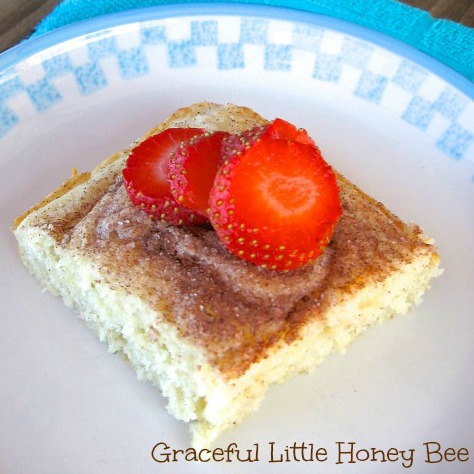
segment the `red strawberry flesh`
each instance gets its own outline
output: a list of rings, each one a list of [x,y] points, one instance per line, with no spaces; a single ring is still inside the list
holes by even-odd
[[[229,251],[254,264],[279,271],[299,268],[317,257],[324,249],[342,212],[336,178],[330,166],[324,161],[318,148],[304,129],[298,129],[287,121],[278,118],[267,125],[255,127],[240,134],[231,134],[224,132],[209,132],[196,128],[171,128],[146,139],[132,150],[123,171],[124,184],[132,202],[154,217],[175,225],[194,225],[208,222],[208,217],[218,236]]]
[[[285,139],[309,145],[315,145],[313,140],[309,136],[305,129],[300,128],[300,129],[297,128],[292,124],[280,118],[275,118],[271,123],[266,129],[262,136],[262,137],[269,136],[274,139]]]
[[[169,128],[155,135],[148,137],[134,148],[131,152],[122,173],[126,189],[132,202],[143,209],[147,213],[156,218],[175,225],[190,225],[203,223],[207,220],[198,215],[193,211],[175,202],[171,192],[169,183],[167,179],[168,165],[171,153],[178,147],[185,143],[198,134],[203,134],[204,130],[197,128]]]
[[[220,151],[223,140],[231,135],[228,132],[218,132],[208,133],[194,137],[186,144],[176,149],[169,160],[168,171],[168,180],[170,184],[171,192],[177,202],[203,215],[207,216],[208,203],[209,193],[214,181],[215,176],[222,160]]]
[[[326,245],[335,223],[341,214],[337,184],[332,170],[322,158],[317,147],[264,135],[245,152],[232,157],[219,170],[210,198],[211,209],[210,220],[224,244],[232,253],[257,264],[280,270],[296,268],[317,257],[321,252],[321,247]]]

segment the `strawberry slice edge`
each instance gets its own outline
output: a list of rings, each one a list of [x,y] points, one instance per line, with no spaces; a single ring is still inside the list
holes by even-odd
[[[172,152],[195,136],[206,132],[200,128],[169,128],[146,138],[132,149],[122,171],[122,177],[127,192],[132,203],[140,208],[145,212],[155,218],[173,225],[196,225],[206,223],[207,218],[198,214],[194,211],[176,202],[172,196],[167,178],[168,163]]]

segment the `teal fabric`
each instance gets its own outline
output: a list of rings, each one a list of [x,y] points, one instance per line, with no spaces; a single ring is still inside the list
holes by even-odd
[[[474,29],[446,20],[432,18],[428,12],[403,4],[395,0],[240,0],[225,0],[225,3],[242,3],[283,7],[323,14],[355,23],[388,35],[411,45],[447,65],[474,82]],[[178,2],[171,0],[64,0],[36,27],[33,37],[74,22],[106,14],[130,9],[162,5],[196,3],[190,0],[182,0]],[[221,0],[212,0],[205,3],[220,3]]]

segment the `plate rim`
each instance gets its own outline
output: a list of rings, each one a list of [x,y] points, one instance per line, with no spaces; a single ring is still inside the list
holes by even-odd
[[[200,3],[192,3],[192,10],[189,3],[166,5],[162,5],[126,10],[107,14],[75,22],[27,39],[0,54],[0,76],[8,70],[36,54],[70,40],[78,39],[82,36],[134,23],[164,19],[209,15],[220,16],[247,16],[290,22],[297,22],[323,27],[354,36],[378,46],[418,64],[456,88],[470,99],[474,101],[474,84],[467,78],[447,65],[426,53],[404,42],[385,33],[342,19],[318,13],[285,7],[242,3]]]
[[[117,469],[118,467],[117,471],[121,471],[120,466],[121,462],[123,467],[126,471],[127,466],[129,466],[130,458],[126,458],[124,459],[122,458],[117,454],[114,455],[110,456],[108,460],[111,464],[108,464],[113,467],[115,465]],[[53,453],[57,455],[56,459],[52,456],[46,457],[44,463],[44,467],[49,468],[53,469],[52,470],[59,465],[59,468],[61,468],[61,463],[56,461],[59,457],[64,451],[59,450],[59,451]],[[263,432],[254,440],[256,441],[263,443],[270,440],[272,435],[271,431],[269,432],[265,430],[261,431]],[[143,459],[145,459],[145,456],[141,456],[138,452],[132,459],[132,462],[135,462],[138,469],[143,468]],[[176,472],[192,472],[193,470],[192,466],[186,466],[186,464],[180,463],[176,466]],[[454,437],[455,428],[456,430],[454,423],[453,424],[449,426],[446,428],[448,441],[450,437]],[[20,464],[18,458],[14,457],[13,456],[13,460],[10,456],[9,458],[5,460],[6,464],[6,467],[10,466],[11,462]],[[267,469],[264,460],[262,460],[263,462],[259,463],[255,463],[257,464],[257,471],[261,470],[266,472]],[[168,416],[166,411],[161,412],[161,408],[160,411],[157,417],[155,418],[159,421],[163,420],[162,419],[162,416]],[[385,436],[381,436],[381,441],[384,441],[390,443],[394,442],[395,444],[395,436],[393,441],[391,441],[389,437]],[[297,424],[294,425],[294,430],[296,433],[297,439],[302,437],[298,435],[298,431],[302,428]],[[104,351],[104,347],[100,346],[100,351],[105,356],[110,356],[110,354],[108,354],[106,348]],[[70,463],[65,464],[63,461],[62,468],[65,470],[72,467],[68,467],[74,465]],[[97,464],[96,460],[93,457],[92,460],[89,456],[89,465],[92,464]],[[240,440],[242,438],[242,442],[247,441],[251,442],[251,439],[245,439],[242,435],[238,435]],[[274,432],[275,436],[280,443],[282,438],[281,438],[278,433],[279,432]],[[413,437],[410,437],[407,442],[413,443],[413,448],[415,445],[415,441],[414,443]],[[305,435],[308,439],[309,438],[308,433],[304,427],[303,429],[303,433],[306,433],[303,437],[304,438]],[[438,435],[435,433],[437,432],[431,433],[435,436],[437,436],[441,437],[441,431],[443,430],[439,430]],[[436,421],[441,420],[445,420],[445,419],[442,415],[442,414],[438,417]],[[295,473],[296,471],[300,472],[300,469],[298,468],[298,464],[296,464],[296,468],[294,469]],[[324,432],[320,434],[326,438],[329,436]],[[175,421],[176,420],[172,419],[172,423],[173,429],[175,426]],[[250,468],[248,471],[245,467],[242,471],[243,472],[250,472]],[[171,439],[175,439],[176,438],[174,434],[173,433],[170,437]],[[266,403],[268,404],[269,399],[267,394]],[[150,446],[147,445],[143,447],[145,448],[150,447],[151,449],[151,444],[150,442]],[[25,466],[25,462],[21,462],[21,466]],[[127,370],[127,374],[129,371],[129,367],[125,367]],[[135,393],[135,386],[133,386],[133,393]],[[158,440],[160,435],[158,434],[156,438],[156,440]],[[372,441],[377,442],[377,438],[373,439],[372,440]],[[134,376],[133,371],[131,374],[132,378]],[[107,462],[107,457],[103,455],[103,459],[105,457]],[[79,468],[82,468],[82,465],[78,465]],[[452,162],[451,160],[450,164],[454,164],[453,160]],[[353,389],[357,392],[357,387]],[[89,431],[85,430],[83,431],[86,433]],[[318,432],[315,432],[316,437],[317,436]],[[324,469],[324,463],[321,467]],[[182,431],[175,430],[179,433]],[[180,444],[177,448],[182,447]],[[418,422],[415,426],[419,426]],[[296,435],[292,435],[290,432],[290,436],[294,436]],[[183,441],[183,445],[185,448],[185,444]],[[128,454],[130,454],[130,450],[128,450]],[[87,466],[87,462],[83,465]],[[217,471],[219,471],[219,468],[216,468]],[[63,309],[62,305],[61,307],[61,311]],[[87,329],[87,334],[89,334],[89,332]],[[8,423],[6,423],[7,428],[8,427]],[[20,265],[19,261],[17,265]],[[84,333],[80,335],[84,335],[86,333]],[[290,393],[295,393],[291,391],[290,391]],[[341,431],[342,434],[345,431]],[[74,439],[72,436],[70,439]],[[77,440],[78,438],[79,437],[74,438]],[[185,438],[186,441],[189,438]],[[412,445],[408,446],[412,448]],[[382,468],[384,467],[382,466],[378,466]],[[213,469],[209,470],[213,472]],[[147,466],[151,466],[152,465],[145,465]],[[73,36],[71,39],[75,38]],[[95,397],[92,399],[95,400]],[[370,441],[370,438],[367,440]],[[371,464],[375,464],[373,463],[368,463]],[[318,468],[315,465],[316,469]],[[188,13],[186,13],[187,17]],[[98,339],[96,342],[98,343]],[[453,413],[455,412],[451,412],[449,413]],[[188,436],[187,434],[186,432],[186,436]],[[300,465],[302,464],[304,463],[300,463]],[[150,471],[152,468],[150,467]],[[465,391],[463,394],[466,393]],[[465,369],[465,367],[462,368]],[[270,412],[272,412],[271,409]],[[458,413],[457,410],[456,413]],[[328,432],[331,433],[331,431]],[[331,434],[328,435],[331,436]],[[374,438],[373,435],[372,438]],[[124,22],[127,23],[129,22]],[[1,61],[0,64],[1,66]],[[366,335],[367,337],[367,332]],[[449,430],[447,429],[450,428]],[[453,431],[450,430],[452,429]],[[336,439],[335,437],[334,440]],[[328,445],[329,447],[329,442]]]

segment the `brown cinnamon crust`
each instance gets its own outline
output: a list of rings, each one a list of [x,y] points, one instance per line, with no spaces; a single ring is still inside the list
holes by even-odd
[[[206,352],[209,362],[227,378],[239,377],[253,363],[265,358],[274,345],[283,341],[289,343],[301,337],[301,329],[314,319],[323,321],[328,310],[361,288],[374,282],[381,282],[401,266],[425,255],[435,261],[439,259],[433,246],[424,241],[420,228],[406,225],[383,206],[365,194],[338,173],[343,213],[327,249],[316,261],[296,271],[279,273],[257,267],[241,260],[226,251],[211,228],[205,226],[191,227],[176,227],[158,223],[131,204],[122,183],[120,171],[127,152],[114,156],[109,163],[99,165],[89,178],[70,182],[33,209],[43,208],[28,225],[45,227],[61,246],[88,258],[99,268],[103,280],[112,288],[140,297],[176,326],[182,336]],[[170,126],[198,126],[203,116],[207,128],[240,131],[266,121],[246,108],[224,109],[217,105],[204,103],[180,110],[150,134]],[[46,205],[74,188],[76,189],[62,205]]]

